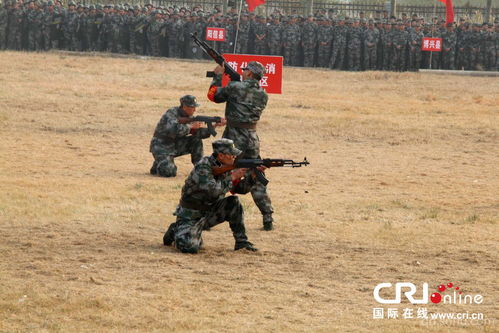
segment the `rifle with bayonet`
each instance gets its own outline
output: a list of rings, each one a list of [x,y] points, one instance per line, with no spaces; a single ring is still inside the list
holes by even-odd
[[[267,185],[269,181],[265,176],[263,172],[257,169],[262,166],[267,168],[276,167],[290,167],[295,168],[309,165],[310,164],[306,158],[301,162],[296,162],[292,160],[284,159],[236,159],[233,165],[225,165],[218,167],[214,167],[212,170],[214,175],[217,176],[231,170],[241,168],[245,168],[252,169],[254,172],[257,180],[261,182],[263,185]]]
[[[222,55],[212,48],[205,42],[198,39],[196,33],[191,33],[191,37],[196,44],[209,56],[218,64],[224,68],[224,74],[228,75],[232,81],[241,81],[240,75],[227,63]],[[215,76],[214,72],[210,71],[206,73],[206,77],[213,77]]]
[[[216,132],[214,128],[213,123],[218,123],[218,124],[222,123],[222,117],[214,116],[216,117],[204,116],[196,116],[194,117],[182,117],[178,118],[179,123],[183,124],[187,124],[193,122],[203,122],[207,125],[208,131],[214,138],[216,136]]]

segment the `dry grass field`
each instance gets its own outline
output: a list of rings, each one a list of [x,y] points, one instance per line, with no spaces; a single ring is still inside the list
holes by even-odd
[[[0,332],[146,331],[150,332],[498,332],[499,149],[499,86],[497,78],[436,76],[413,73],[355,73],[285,68],[282,95],[271,95],[259,127],[263,157],[302,159],[306,155],[312,165],[299,169],[269,169],[270,192],[275,208],[276,230],[261,232],[261,216],[248,195],[242,197],[249,239],[261,250],[256,253],[232,250],[234,243],[227,223],[204,233],[205,249],[198,255],[184,255],[162,245],[162,234],[172,220],[183,181],[192,168],[188,156],[178,158],[179,175],[173,179],[156,178],[148,174],[152,159],[148,149],[154,126],[167,108],[177,105],[179,97],[188,93],[196,95],[201,104],[198,114],[221,115],[224,107],[207,101],[208,79],[203,76],[215,66],[208,61],[192,62],[161,59],[127,59],[96,56],[0,52]],[[382,305],[373,300],[373,287],[382,282],[413,282],[419,289],[424,282],[430,283],[430,294],[441,283],[454,282],[466,293],[484,295],[483,304],[461,305],[438,304],[412,305],[404,298],[401,305]],[[429,313],[444,312],[484,313],[484,321],[427,321],[419,319],[373,319],[373,308],[427,308]],[[211,151],[209,138],[204,151]]]

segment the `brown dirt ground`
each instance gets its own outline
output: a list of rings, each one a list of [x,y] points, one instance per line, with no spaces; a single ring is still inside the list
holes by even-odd
[[[294,332],[416,332],[497,331],[499,179],[499,86],[496,78],[421,75],[416,73],[349,73],[291,68],[284,71],[283,95],[272,95],[259,127],[263,157],[308,158],[312,164],[306,168],[269,170],[270,190],[275,208],[276,230],[261,232],[261,218],[250,197],[243,197],[249,239],[261,250],[257,253],[233,252],[233,239],[226,223],[204,234],[205,248],[199,255],[183,255],[161,245],[162,234],[171,221],[183,181],[192,168],[188,157],[178,158],[179,175],[174,179],[160,179],[147,174],[152,160],[148,147],[154,126],[166,108],[177,105],[179,96],[189,93],[199,96],[199,114],[221,115],[224,107],[209,102],[205,96],[209,82],[203,74],[214,67],[213,63],[149,59],[117,59],[112,57],[0,52],[0,296],[0,331],[55,331]],[[380,282],[430,283],[432,293],[439,283],[455,282],[467,293],[484,295],[483,305],[426,305],[429,312],[483,312],[485,322],[427,322],[416,319],[373,320],[373,288]],[[393,308],[418,308],[406,302]]]

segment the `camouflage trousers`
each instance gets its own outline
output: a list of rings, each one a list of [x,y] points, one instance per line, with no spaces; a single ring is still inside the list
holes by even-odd
[[[4,27],[0,27],[0,50],[5,49],[6,49],[7,45],[7,37],[6,33],[7,31]]]
[[[341,42],[334,42],[333,45],[329,66],[332,69],[343,69],[345,54],[345,44]]]
[[[153,155],[155,159],[151,168],[151,173],[164,177],[175,177],[177,172],[177,168],[174,162],[174,158],[191,153],[191,163],[196,164],[203,156],[203,146],[202,139],[197,136],[186,136],[188,137],[178,139],[173,142],[166,142],[157,138],[152,138],[150,146],[150,151]]]
[[[274,56],[278,56],[282,55],[282,48],[280,44],[281,43],[270,43],[269,46],[269,54]]]
[[[175,243],[175,247],[183,253],[197,253],[202,245],[202,230],[209,229],[225,221],[228,221],[236,242],[244,242],[248,240],[245,230],[243,208],[237,196],[228,196],[216,202],[209,211],[202,211],[190,209],[178,206],[175,214],[177,218],[173,228],[169,228],[167,232],[172,232]]]
[[[392,47],[391,70],[400,71],[404,71],[406,67],[406,48],[402,46],[399,47],[397,46]]]
[[[409,55],[407,67],[408,67],[408,70],[416,71],[419,70],[420,66],[421,66],[422,54],[421,49],[418,47],[411,47],[409,50]]]
[[[482,55],[482,59],[481,62],[483,65],[485,70],[495,70],[496,60],[496,52],[495,48],[489,47],[485,48],[481,50]]]
[[[182,54],[181,53],[180,46],[181,44],[175,39],[169,39],[168,41],[169,57],[176,58],[181,58]]]
[[[290,43],[287,44],[289,45],[284,46],[283,49],[284,65],[293,66],[297,66],[299,65],[298,54],[299,56],[298,48],[298,44]]]
[[[323,44],[319,43],[318,47],[317,66],[320,67],[327,68],[329,63],[331,45],[328,43],[325,45],[321,45]]]
[[[32,51],[36,51],[41,49],[41,47],[40,42],[42,38],[41,31],[39,27],[37,27],[28,31],[28,50]]]
[[[375,70],[377,65],[377,55],[376,50],[377,52],[376,46],[370,47],[365,46],[364,50],[364,54],[363,61],[364,62],[363,67],[366,70]]]
[[[360,42],[355,42],[355,41],[348,45],[348,47],[347,70],[354,71],[358,71],[360,70],[361,62],[361,51]]]
[[[313,67],[314,65],[314,61],[315,51],[316,47],[314,46],[317,44],[305,44],[303,45],[304,61],[304,66],[307,67]]]
[[[254,52],[255,54],[262,55],[267,54],[267,50],[265,42],[259,41],[255,41]]]
[[[452,49],[449,51],[442,50],[441,59],[442,65],[441,63],[441,68],[443,69],[454,70],[455,68],[455,51],[456,50]]]
[[[260,148],[259,139],[256,130],[236,128],[227,125],[223,134],[223,138],[227,138],[233,140],[236,147],[242,151],[241,158],[252,159],[260,158]],[[256,182],[251,188],[251,194],[254,201],[263,216],[273,214],[273,209],[269,195],[266,186],[259,182]]]

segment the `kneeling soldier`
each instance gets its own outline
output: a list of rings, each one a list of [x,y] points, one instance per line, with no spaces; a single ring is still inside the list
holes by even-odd
[[[174,158],[182,155],[191,154],[191,160],[194,165],[203,157],[203,145],[202,140],[209,137],[211,132],[206,128],[202,128],[203,123],[199,122],[180,123],[181,118],[191,118],[199,105],[193,95],[185,95],[180,100],[180,106],[171,108],[165,112],[157,125],[152,139],[150,145],[150,151],[153,155],[155,160],[150,170],[150,174],[166,177],[176,177],[177,168],[174,162]],[[222,126],[222,123],[217,123],[213,126]]]
[[[252,251],[258,251],[248,240],[245,230],[243,208],[237,196],[232,195],[225,198],[227,192],[246,194],[250,191],[255,182],[252,172],[245,169],[237,169],[219,174],[216,170],[218,168],[230,170],[234,163],[235,157],[241,153],[234,145],[233,141],[229,139],[220,139],[213,142],[213,154],[202,158],[189,175],[183,187],[180,201],[175,213],[177,217],[176,222],[170,225],[163,238],[164,245],[172,245],[175,241],[175,247],[183,253],[197,253],[202,245],[202,239],[201,234],[204,229],[208,229],[227,220],[235,238],[235,250],[244,249]]]

